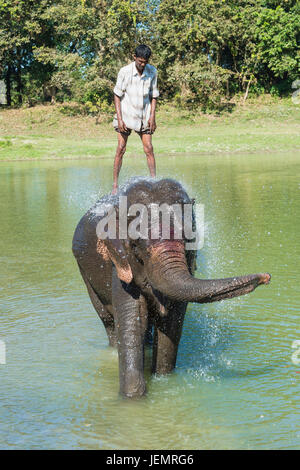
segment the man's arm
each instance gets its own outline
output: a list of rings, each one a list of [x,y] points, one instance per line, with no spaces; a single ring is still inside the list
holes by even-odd
[[[152,98],[151,103],[150,113],[150,117],[148,123],[149,129],[150,127],[150,132],[152,133],[155,131],[156,127],[156,123],[155,116],[156,108],[157,98]]]
[[[114,95],[114,101],[116,113],[117,115],[118,127],[121,133],[123,132],[123,133],[127,131],[127,128],[122,118],[121,105],[121,100],[119,96],[115,94]]]
[[[151,92],[150,90],[151,96],[151,100],[150,117],[148,123],[151,133],[155,132],[156,126],[155,114],[156,110],[157,99],[159,96],[159,91],[157,85],[157,73],[155,69],[155,74],[152,80],[151,85]]]

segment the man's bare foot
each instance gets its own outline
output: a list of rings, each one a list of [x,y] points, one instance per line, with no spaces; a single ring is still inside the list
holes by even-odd
[[[116,195],[118,190],[118,187],[113,187],[112,191],[112,195]]]

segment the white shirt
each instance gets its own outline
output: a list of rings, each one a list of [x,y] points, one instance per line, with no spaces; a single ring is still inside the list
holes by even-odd
[[[143,125],[143,129],[147,129],[150,116],[151,106],[151,99],[159,97],[159,92],[157,86],[157,71],[155,67],[147,63],[141,76],[139,75],[134,62],[121,68],[118,75],[116,85],[114,89],[114,93],[121,98],[121,106],[122,118],[127,128],[139,131]],[[115,115],[113,123],[114,127],[118,127],[117,116]]]

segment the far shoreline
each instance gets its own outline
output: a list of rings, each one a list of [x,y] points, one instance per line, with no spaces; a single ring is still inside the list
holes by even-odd
[[[233,111],[220,114],[204,114],[196,110],[180,109],[171,104],[162,104],[158,107],[157,118],[157,129],[153,137],[154,152],[157,157],[183,155],[199,155],[204,156],[237,154],[235,155],[266,154],[292,152],[300,152],[300,105],[293,103],[290,97],[280,99],[265,95],[261,97],[251,98],[244,104],[238,103]],[[112,126],[112,115],[104,115],[100,117],[79,115],[71,116],[62,113],[63,105],[39,105],[32,108],[0,109],[0,162],[26,161],[83,160],[114,160],[117,142],[116,134]],[[125,158],[138,158],[144,155],[139,137],[134,132],[128,141]]]
[[[271,155],[280,155],[288,153],[290,154],[300,152],[300,146],[295,148],[290,148],[288,152],[283,150],[275,151],[268,149],[262,149],[255,151],[236,151],[212,152],[188,152],[184,153],[180,152],[176,153],[166,153],[160,154],[156,153],[156,158],[165,157],[178,157],[182,156],[187,157],[191,156],[216,157],[220,157],[223,155],[229,156],[232,155],[237,156],[241,156],[254,155],[252,156],[260,155],[263,153]],[[16,159],[9,158],[5,159],[5,158],[0,159],[0,163],[13,162],[31,162],[62,161],[66,161],[95,160],[113,160],[115,156],[85,156],[79,157],[71,156],[69,157],[55,157],[49,158],[45,157],[39,158],[14,158]],[[126,159],[144,158],[144,155],[140,154],[141,155],[126,155]],[[300,158],[300,153],[299,154],[299,160]]]

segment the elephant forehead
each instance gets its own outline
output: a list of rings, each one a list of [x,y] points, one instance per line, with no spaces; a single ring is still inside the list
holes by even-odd
[[[179,191],[184,191],[182,185],[177,181],[170,178],[165,178],[154,183],[155,188],[156,190]]]
[[[181,185],[181,184],[174,180],[170,179],[161,179],[163,180],[155,181],[143,180],[132,184],[125,193],[128,198],[129,205],[137,202],[146,204],[152,203],[156,203],[160,204],[164,203],[173,204],[181,202],[190,202],[188,195]]]
[[[135,203],[138,199],[143,198],[149,197],[152,193],[153,189],[153,184],[146,180],[142,181],[138,181],[130,185],[126,191],[125,190],[125,194],[128,198],[128,200],[133,200]]]

